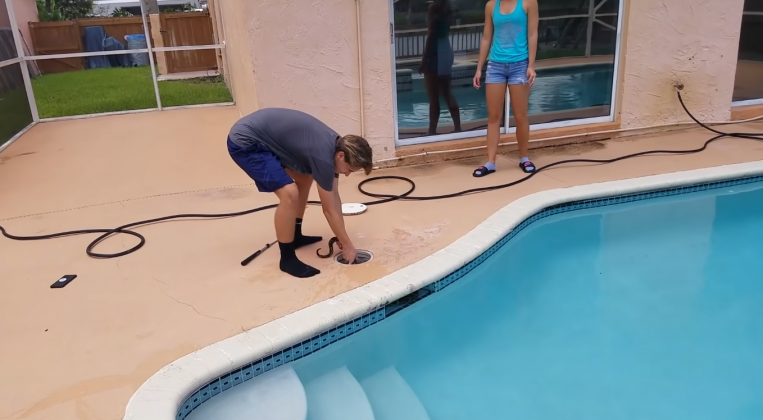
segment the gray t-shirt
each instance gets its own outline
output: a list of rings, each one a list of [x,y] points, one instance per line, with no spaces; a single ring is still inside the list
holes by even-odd
[[[327,191],[332,191],[334,179],[337,175],[335,165],[336,141],[340,137],[338,133],[313,116],[297,110],[282,108],[264,108],[241,118],[231,129],[229,135],[232,142],[242,147],[247,147],[257,142],[268,147],[280,161],[283,166],[299,173],[311,174],[319,186]]]

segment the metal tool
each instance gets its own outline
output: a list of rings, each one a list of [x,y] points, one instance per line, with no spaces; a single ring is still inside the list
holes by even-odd
[[[267,244],[262,248],[257,251],[242,261],[241,260],[241,265],[244,266],[248,265],[248,264],[272,246],[277,243],[277,240]]]

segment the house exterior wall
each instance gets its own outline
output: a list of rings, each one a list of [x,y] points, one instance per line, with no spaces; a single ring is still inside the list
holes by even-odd
[[[31,34],[28,26],[29,22],[37,22],[38,18],[37,9],[35,0],[12,0],[16,21],[23,38],[23,42],[29,47],[31,51],[32,45]],[[5,4],[0,1],[0,8],[5,9]],[[0,27],[5,26],[4,24],[0,23]],[[0,20],[2,20],[4,16],[0,16]],[[0,15],[4,15],[4,13],[0,13]]]
[[[744,0],[728,0],[721,2],[698,2],[691,0],[631,0],[628,16],[627,49],[624,75],[619,84],[623,96],[621,121],[623,127],[628,128],[683,121],[688,119],[676,97],[674,83],[681,83],[686,87],[683,96],[687,105],[700,120],[715,121],[729,120],[737,63],[737,55]]]
[[[0,1],[0,28],[5,28],[10,27],[10,19],[7,6],[4,1]]]
[[[373,146],[378,160],[395,156],[394,87],[388,1],[355,0],[329,0],[318,2],[283,0],[278,2],[229,0],[225,2],[227,52],[234,95],[242,114],[264,107],[290,107],[308,112],[323,120],[341,133],[363,133]],[[688,120],[676,98],[674,84],[680,82],[685,86],[684,95],[687,106],[701,119],[714,121],[729,120],[737,59],[737,51],[744,0],[730,0],[722,2],[698,2],[691,0],[625,0],[623,5],[618,75],[615,100],[614,124],[626,129]],[[359,5],[359,29],[357,23],[355,5]],[[437,144],[447,149],[447,141]]]
[[[223,31],[224,41],[226,45],[224,75],[240,113],[245,115],[259,108],[259,94],[255,88],[256,84],[260,82],[256,80],[253,65],[255,58],[252,54],[252,44],[256,43],[251,37],[249,29],[249,19],[246,14],[245,2],[241,0],[223,0],[213,2],[220,16],[220,20]]]

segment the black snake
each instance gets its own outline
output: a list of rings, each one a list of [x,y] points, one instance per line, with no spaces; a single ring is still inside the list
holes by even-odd
[[[316,250],[316,255],[321,258],[325,258],[323,259],[329,258],[333,255],[334,251],[333,248],[334,244],[339,243],[339,241],[337,237],[333,237],[329,240],[328,245],[329,249],[327,254],[323,254],[323,256],[320,252],[320,248]],[[341,249],[341,244],[340,247]]]

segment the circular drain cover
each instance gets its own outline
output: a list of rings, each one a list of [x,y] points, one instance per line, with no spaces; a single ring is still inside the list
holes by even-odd
[[[342,203],[342,211],[343,215],[355,215],[363,213],[367,210],[367,205],[360,203]]]
[[[355,264],[353,265],[362,264],[368,262],[373,259],[373,255],[370,251],[364,250],[357,250],[356,255]],[[335,261],[341,264],[347,265],[349,263],[345,259],[342,252],[340,252],[334,257]]]

